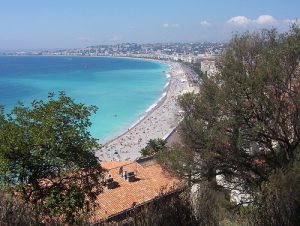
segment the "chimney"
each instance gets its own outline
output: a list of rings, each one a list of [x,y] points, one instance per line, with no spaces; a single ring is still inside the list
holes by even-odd
[[[123,167],[122,165],[119,169],[119,173],[123,178]]]
[[[126,172],[125,180],[129,182],[134,182],[135,180],[135,175],[133,171],[128,171],[130,172]]]
[[[113,179],[109,173],[108,178],[106,178],[105,183],[107,188],[109,189],[113,189],[115,187],[115,183]]]
[[[134,182],[136,180],[134,171],[127,171],[123,169],[123,166],[121,170],[119,170],[119,174],[120,172],[125,181],[130,182]]]

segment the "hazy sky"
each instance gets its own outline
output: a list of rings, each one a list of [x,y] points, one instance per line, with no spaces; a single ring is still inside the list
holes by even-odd
[[[277,27],[282,31],[288,29],[288,23],[300,17],[300,0],[0,0],[0,49],[26,49],[82,47],[95,44],[107,44],[127,42],[149,43],[158,42],[184,42],[207,41],[228,41],[233,31],[239,31],[257,29],[265,27]]]

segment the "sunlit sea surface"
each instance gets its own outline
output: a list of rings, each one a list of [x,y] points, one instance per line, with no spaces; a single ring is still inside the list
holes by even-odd
[[[96,105],[99,109],[95,116],[91,117],[93,125],[90,129],[91,134],[102,143],[121,133],[140,118],[149,107],[158,100],[162,93],[167,79],[164,71],[168,70],[168,66],[157,62],[125,58],[87,57],[21,56],[0,56],[0,105],[4,105],[6,113],[20,101],[28,105],[33,99],[46,99],[49,92],[65,91],[67,95],[72,97],[77,102],[81,102],[87,105]]]

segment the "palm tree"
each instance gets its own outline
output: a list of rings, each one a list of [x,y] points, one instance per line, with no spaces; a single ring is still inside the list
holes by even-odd
[[[141,150],[140,152],[142,156],[148,156],[155,155],[157,153],[162,151],[166,149],[166,141],[162,139],[158,138],[159,139],[150,139],[148,142],[146,147],[142,149]]]

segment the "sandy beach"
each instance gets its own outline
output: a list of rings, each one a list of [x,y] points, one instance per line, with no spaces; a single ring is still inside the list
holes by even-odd
[[[160,138],[165,139],[177,126],[181,118],[180,113],[180,109],[177,103],[177,98],[185,92],[196,91],[197,87],[196,88],[190,80],[194,76],[193,71],[179,63],[167,62],[170,67],[170,70],[166,72],[169,76],[166,87],[159,101],[154,105],[152,105],[152,109],[148,109],[144,116],[134,125],[129,128],[126,132],[103,145],[101,149],[96,151],[96,156],[102,161],[133,161],[141,156],[139,151],[146,146],[147,142],[151,139]]]

